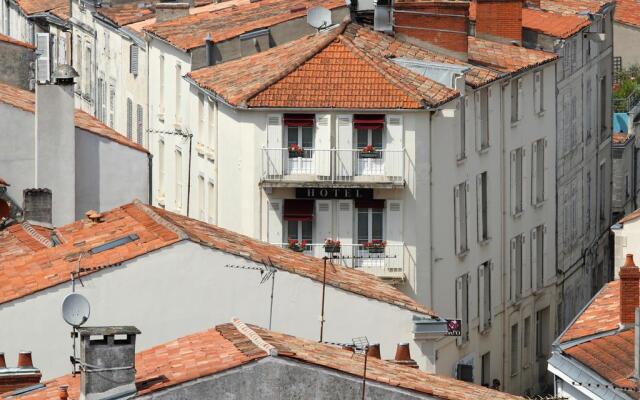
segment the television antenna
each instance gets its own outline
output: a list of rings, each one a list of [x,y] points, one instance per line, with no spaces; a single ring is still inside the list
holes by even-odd
[[[354,353],[364,355],[363,379],[362,384],[362,400],[365,400],[366,381],[367,363],[369,346],[369,342],[367,337],[357,337],[352,339],[353,345],[353,349]]]
[[[271,280],[270,308],[269,315],[269,331],[272,327],[272,319],[273,309],[274,295],[275,277],[278,270],[273,265],[269,257],[266,263],[263,259],[261,266],[245,266],[228,264],[224,267],[229,268],[242,269],[259,271],[261,275],[260,285],[265,283]]]
[[[323,7],[314,7],[309,9],[307,15],[307,23],[313,27],[319,30],[325,29],[332,24],[331,11]]]

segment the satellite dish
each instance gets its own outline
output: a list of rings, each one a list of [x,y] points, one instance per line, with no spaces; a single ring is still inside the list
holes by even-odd
[[[328,9],[321,7],[315,7],[308,10],[307,19],[307,23],[317,29],[326,28],[332,24],[331,13]]]
[[[69,293],[64,299],[62,305],[62,315],[64,320],[70,325],[74,327],[78,327],[84,324],[88,320],[90,313],[90,305],[87,299],[79,293]]]

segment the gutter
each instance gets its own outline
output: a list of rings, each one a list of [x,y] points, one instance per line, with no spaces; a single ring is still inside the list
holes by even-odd
[[[118,34],[126,39],[128,39],[133,42],[144,51],[146,51],[146,42],[141,38],[125,29],[125,27],[115,24],[107,18],[96,12],[93,17],[106,27],[110,28]]]
[[[32,14],[26,17],[30,20],[40,19],[44,19],[48,24],[52,24],[61,27],[65,29],[71,29],[73,24],[68,20],[64,20],[54,15],[48,11],[46,12],[41,12]]]

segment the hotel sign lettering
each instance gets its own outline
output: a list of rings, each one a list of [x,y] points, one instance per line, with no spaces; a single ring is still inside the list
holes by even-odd
[[[301,199],[373,199],[373,189],[347,188],[296,188],[296,198]]]

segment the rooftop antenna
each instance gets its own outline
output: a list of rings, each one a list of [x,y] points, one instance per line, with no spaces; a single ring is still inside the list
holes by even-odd
[[[259,271],[262,277],[259,284],[265,284],[270,278],[271,280],[270,308],[269,315],[269,331],[272,327],[272,319],[273,307],[274,295],[275,275],[278,270],[274,267],[272,262],[270,258],[268,258],[268,264],[263,259],[262,266],[245,266],[228,264],[224,266],[227,268],[254,270]]]
[[[323,7],[314,7],[309,9],[307,15],[307,23],[316,29],[321,30],[329,27],[332,23],[331,15],[331,11]]]
[[[363,379],[362,384],[362,400],[365,400],[366,382],[367,362],[368,356],[369,342],[367,337],[358,337],[352,339],[354,353],[364,355]]]

